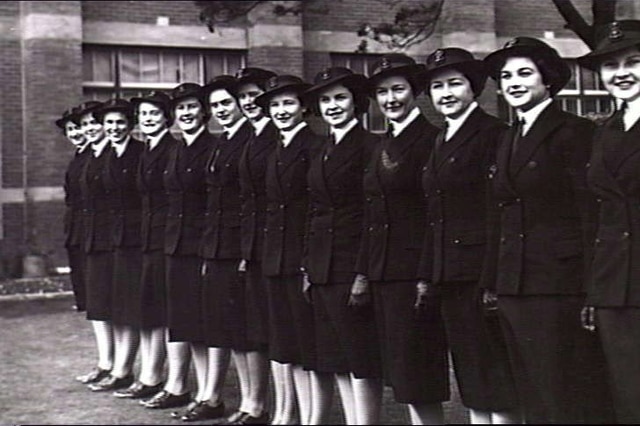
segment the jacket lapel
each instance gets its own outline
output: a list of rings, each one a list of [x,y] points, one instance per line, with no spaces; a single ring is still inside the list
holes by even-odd
[[[311,130],[308,125],[306,126],[298,132],[290,143],[286,148],[280,147],[280,157],[279,159],[281,164],[279,170],[279,175],[281,176],[285,174],[288,168],[296,162],[300,153],[304,147],[304,142],[308,137]]]
[[[477,133],[480,128],[481,121],[485,118],[486,114],[478,107],[471,114],[450,140],[442,143],[438,153],[436,153],[437,163],[436,168],[440,169],[447,159],[457,150],[466,143],[471,140],[473,136]]]
[[[351,161],[354,156],[358,154],[359,150],[359,142],[364,140],[363,130],[358,126],[356,126],[347,133],[337,146],[335,146],[329,157],[323,163],[324,175],[329,176],[345,164]],[[327,144],[327,145],[333,143],[330,139]]]

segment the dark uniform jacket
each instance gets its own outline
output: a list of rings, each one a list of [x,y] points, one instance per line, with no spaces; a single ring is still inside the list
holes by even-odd
[[[141,197],[142,207],[141,238],[141,245],[143,252],[162,250],[164,246],[166,215],[168,211],[168,199],[164,184],[164,176],[166,171],[170,153],[177,143],[171,132],[167,132],[154,149],[150,151],[147,145],[141,154],[137,180],[137,186]]]
[[[140,246],[140,235],[142,214],[141,209],[141,201],[136,182],[140,156],[145,147],[141,141],[131,138],[124,152],[121,157],[117,157],[115,149],[110,150],[106,161],[107,165],[104,170],[104,185],[107,192],[111,212],[113,216],[112,243],[114,247],[133,247]]]
[[[254,260],[261,261],[266,212],[266,189],[265,180],[267,164],[267,160],[276,147],[279,137],[275,125],[270,121],[259,135],[255,135],[246,143],[239,161],[240,192],[242,205],[241,210],[241,257],[248,261]]]
[[[268,160],[266,176],[267,206],[262,267],[264,276],[287,276],[299,274],[302,263],[308,208],[307,175],[311,160],[317,155],[322,146],[322,138],[312,132],[313,131],[307,126],[300,130],[286,148],[279,144]]]
[[[63,228],[65,237],[65,247],[81,247],[83,242],[83,226],[84,222],[83,213],[81,182],[81,176],[86,163],[90,160],[92,152],[90,147],[86,147],[82,152],[76,152],[69,164],[65,176],[64,185],[66,210],[64,216]]]
[[[585,292],[585,264],[589,251],[589,237],[593,221],[594,201],[586,186],[586,166],[590,153],[594,126],[592,122],[561,110],[553,103],[543,110],[527,134],[521,138],[516,153],[512,156],[513,129],[505,132],[497,148],[495,174],[493,178],[493,189],[499,213],[492,236],[482,283],[487,288],[496,288],[498,294],[509,295],[579,294]]]
[[[373,281],[386,281],[415,280],[417,276],[418,266],[426,223],[426,203],[421,184],[421,172],[430,155],[438,129],[430,123],[424,116],[420,115],[395,138],[391,134],[384,137],[374,150],[370,162],[365,171],[364,180],[366,230],[363,235],[356,271],[366,275]]]
[[[205,176],[206,164],[217,144],[217,139],[205,129],[189,147],[184,141],[178,141],[170,153],[167,168],[167,172],[164,176],[164,182],[169,202],[165,231],[165,254],[172,255],[195,256],[199,255],[201,240],[205,225],[205,215],[207,198]]]
[[[337,145],[329,138],[320,154],[312,161],[308,176],[310,204],[310,220],[305,265],[311,282],[315,284],[353,282],[363,225],[363,174],[374,146],[378,138],[366,131],[359,125],[349,131]]]
[[[422,184],[427,202],[428,220],[418,275],[422,279],[435,283],[458,281],[478,281],[482,270],[487,238],[487,178],[490,167],[493,163],[496,143],[500,133],[507,127],[504,123],[477,107],[467,118],[450,140],[435,145],[440,146],[433,151],[427,164],[423,167]],[[438,141],[443,141],[445,129],[438,136]]]
[[[597,197],[599,208],[597,232],[594,247],[594,257],[591,269],[588,302],[592,306],[607,307],[640,306],[640,147],[638,143],[640,136],[640,125],[637,121],[629,131],[624,132],[616,127],[616,123],[620,118],[617,113],[597,131],[588,174],[588,184]]]
[[[254,134],[253,128],[247,119],[228,141],[225,136],[220,140],[206,165],[207,206],[205,215],[206,219],[205,229],[203,235],[201,256],[207,259],[240,259],[240,210],[241,206],[238,167],[240,156],[246,143]]]
[[[109,251],[113,250],[113,214],[107,191],[104,184],[104,171],[107,166],[107,159],[112,149],[108,144],[99,157],[95,157],[91,148],[88,161],[86,162],[81,175],[81,188],[83,208],[84,229],[83,248],[86,253]]]

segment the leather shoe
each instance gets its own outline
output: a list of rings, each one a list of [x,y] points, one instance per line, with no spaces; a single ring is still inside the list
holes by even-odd
[[[188,404],[190,400],[190,396],[189,391],[181,395],[176,395],[169,392],[165,390],[161,390],[161,391],[157,393],[148,400],[141,400],[140,404],[147,408],[152,409],[161,409],[172,408],[182,406]]]
[[[172,418],[177,419],[181,418],[182,416],[191,411],[199,404],[202,402],[200,401],[196,401],[194,400],[188,403],[188,404],[183,411],[179,410],[170,412],[170,415]]]
[[[110,370],[101,369],[100,367],[94,367],[89,373],[75,377],[75,380],[85,384],[93,383],[98,382],[105,378],[110,374]]]
[[[230,417],[229,420],[228,425],[270,425],[269,418],[269,414],[265,411],[260,415],[256,417],[253,416],[248,413],[241,413],[241,415],[233,420]]]
[[[223,418],[225,413],[225,407],[224,403],[220,403],[214,407],[208,405],[206,401],[199,401],[192,410],[188,411],[179,418],[185,422],[191,422],[195,421],[216,419]]]
[[[133,375],[129,375],[122,378],[118,378],[112,375],[107,376],[107,377],[96,383],[90,383],[88,386],[91,391],[98,392],[115,390],[128,387],[132,384],[134,379]]]
[[[126,398],[135,399],[149,397],[154,395],[162,390],[163,384],[159,383],[153,386],[149,386],[144,384],[139,381],[136,381],[130,386],[126,389],[116,391],[112,394],[118,398]]]

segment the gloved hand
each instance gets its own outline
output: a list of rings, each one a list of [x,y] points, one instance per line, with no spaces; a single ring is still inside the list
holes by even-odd
[[[484,289],[482,293],[482,304],[485,315],[493,315],[497,314],[497,295],[493,291],[488,289]]]
[[[350,294],[348,302],[348,306],[362,306],[366,305],[371,302],[371,297],[368,280],[366,276],[361,274],[357,274],[352,285]]]
[[[312,304],[311,289],[312,284],[307,273],[308,272],[302,271],[303,277],[303,284],[302,289],[303,295],[308,304]]]
[[[420,280],[416,285],[416,297],[414,307],[417,311],[433,309],[437,306],[439,299],[439,292],[437,286],[432,283],[430,283]]]
[[[591,306],[584,306],[581,311],[581,324],[584,329],[591,332],[595,332],[596,330],[595,311],[595,307]]]

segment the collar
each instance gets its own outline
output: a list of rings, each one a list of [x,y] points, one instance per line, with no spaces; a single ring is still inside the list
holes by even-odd
[[[389,120],[392,125],[392,131],[393,137],[398,137],[404,130],[406,128],[416,119],[422,114],[420,110],[416,105],[411,111],[405,118],[402,122],[395,121],[393,120]]]
[[[262,116],[258,121],[250,123],[254,126],[256,136],[260,135],[265,128],[268,123],[269,123],[270,119],[266,116]]]
[[[305,121],[302,121],[299,123],[293,128],[289,130],[281,130],[280,132],[282,140],[284,147],[287,147],[291,142],[297,133],[302,129],[308,125]]]
[[[106,146],[109,145],[109,141],[105,136],[100,142],[92,144],[91,148],[93,152],[93,156],[96,158],[100,157],[104,151]]]
[[[232,139],[243,124],[247,121],[246,117],[243,116],[243,117],[235,122],[232,126],[228,127],[224,127],[224,132],[226,133],[227,139],[228,140]]]
[[[333,134],[335,142],[335,145],[339,144],[346,134],[350,132],[352,129],[358,125],[358,121],[355,117],[351,121],[341,128],[331,127],[331,134]]]
[[[206,126],[204,125],[203,125],[193,134],[182,133],[182,137],[184,141],[187,146],[191,146],[195,141],[204,131]]]
[[[76,151],[78,154],[82,153],[88,149],[90,145],[90,144],[85,142],[85,143],[77,148]]]
[[[549,98],[527,111],[523,112],[516,110],[517,117],[521,120],[524,119],[524,123],[522,131],[522,136],[526,135],[533,125],[541,113],[553,102],[553,98]]]
[[[633,127],[640,117],[640,97],[631,102],[626,102],[626,107],[623,113],[623,119],[625,130],[626,131]]]
[[[467,108],[462,115],[456,118],[451,118],[445,117],[446,125],[447,123],[445,138],[446,141],[450,140],[463,125],[466,121],[472,112],[479,106],[477,102],[473,101]]]
[[[146,139],[147,143],[149,147],[149,150],[153,150],[156,146],[158,146],[161,140],[166,134],[169,130],[168,128],[164,129],[160,133],[155,136],[147,136]]]
[[[128,135],[125,139],[125,140],[119,143],[112,143],[111,145],[115,151],[116,157],[120,158],[124,153],[125,152],[130,140],[130,135]]]

